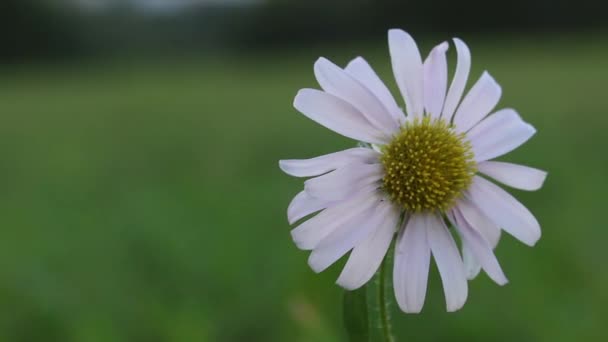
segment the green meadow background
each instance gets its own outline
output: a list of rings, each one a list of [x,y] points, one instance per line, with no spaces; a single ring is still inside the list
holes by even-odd
[[[57,66],[5,70],[0,79],[0,215],[2,222],[0,245],[0,339],[7,341],[336,341],[344,338],[341,323],[341,290],[333,283],[339,272],[339,265],[317,276],[306,265],[307,255],[291,243],[285,211],[291,197],[300,190],[302,183],[279,172],[277,161],[282,158],[305,158],[352,146],[353,142],[332,133],[301,116],[290,105],[295,92],[302,87],[316,87],[311,65],[320,53],[342,64],[357,55],[366,55],[387,81],[392,83],[385,41],[356,47],[325,46],[306,51],[199,60]],[[471,341],[600,341],[607,337],[605,322],[608,313],[605,200],[608,191],[606,155],[608,44],[590,38],[570,37],[560,41],[502,39],[494,41],[470,37],[475,77],[488,68],[505,90],[500,105],[515,107],[539,132],[529,143],[506,158],[550,171],[544,188],[536,193],[513,191],[535,214],[543,227],[543,239],[531,250],[505,234],[496,252],[511,282],[502,289],[483,275],[470,283],[469,301],[457,314],[446,314],[437,270],[433,269],[426,305],[421,315],[406,315],[394,310],[395,326],[401,340],[420,341],[466,340]],[[426,51],[437,40],[421,38]]]
[[[285,212],[290,199],[302,188],[302,181],[280,173],[278,159],[306,158],[353,146],[354,142],[334,134],[297,113],[291,103],[298,88],[317,87],[311,68],[317,56],[326,56],[342,66],[355,56],[364,55],[395,90],[385,38],[357,43],[328,44],[240,53],[138,60],[130,57],[72,63],[43,62],[0,66],[0,341],[269,341],[345,341],[341,310],[342,290],[334,284],[344,260],[318,276],[306,266],[307,253],[292,244]],[[504,88],[500,107],[513,107],[539,131],[531,141],[504,159],[548,170],[546,185],[536,193],[511,190],[541,222],[544,237],[531,249],[505,234],[496,252],[510,283],[501,289],[483,274],[470,283],[469,301],[458,313],[447,313],[436,268],[432,267],[426,304],[421,315],[405,315],[393,305],[395,330],[400,341],[608,341],[608,267],[606,214],[608,129],[608,41],[605,34],[587,32],[567,35],[462,35],[474,54],[469,86],[487,69]],[[424,53],[446,36],[416,35]],[[454,48],[450,53],[453,71]]]

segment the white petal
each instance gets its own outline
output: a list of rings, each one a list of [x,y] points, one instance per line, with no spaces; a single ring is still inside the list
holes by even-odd
[[[413,117],[422,116],[424,110],[423,83],[423,65],[419,50],[413,38],[407,33],[399,29],[391,29],[388,34],[389,48],[394,76],[401,93],[405,101],[408,115]]]
[[[493,252],[492,247],[488,241],[476,230],[467,222],[460,212],[457,209],[452,212],[455,219],[454,223],[462,238],[463,242],[472,253],[474,257],[480,264],[489,277],[499,285],[503,285],[508,282],[497,259]]]
[[[314,272],[321,272],[334,263],[354,247],[367,238],[378,228],[383,219],[382,212],[378,209],[378,204],[382,202],[376,197],[374,204],[371,208],[368,206],[360,209],[359,214],[353,217],[331,233],[322,240],[309,256],[308,263]]]
[[[288,210],[288,220],[290,224],[292,224],[297,221],[306,216],[318,211],[326,208],[330,206],[336,202],[316,198],[312,197],[304,191],[300,191],[293,199],[289,205]]]
[[[294,100],[294,107],[303,114],[314,121],[337,133],[356,140],[383,145],[390,141],[390,136],[380,131],[367,121],[364,115],[349,103],[335,96],[325,92],[313,89],[301,89],[296,96]]]
[[[367,163],[379,162],[380,153],[368,148],[357,147],[308,159],[296,160],[283,160],[279,161],[279,166],[283,172],[292,176],[299,177],[306,177],[317,176],[332,171],[352,162]]]
[[[458,38],[454,38],[454,42],[457,52],[457,65],[453,80],[446,96],[442,117],[448,122],[450,122],[457,107],[460,102],[463,93],[468,79],[471,65],[471,55],[469,49],[465,43]]]
[[[349,199],[338,203],[336,205],[326,209],[317,215],[301,224],[291,231],[292,238],[299,249],[307,250],[314,249],[320,241],[349,220],[358,215],[369,207],[378,197],[375,192],[374,188],[370,187],[361,191],[361,192]]]
[[[337,281],[338,284],[348,290],[354,290],[364,285],[372,278],[385,256],[396,230],[400,214],[398,209],[387,200],[379,204],[378,211],[381,219],[378,225],[372,234],[353,249],[346,264]]]
[[[479,162],[495,158],[505,154],[513,150],[521,145],[531,138],[536,132],[533,126],[523,121],[517,113],[512,109],[503,109],[489,116],[470,131],[467,135],[472,144],[475,160]]]
[[[430,53],[424,64],[424,100],[426,112],[433,118],[440,118],[446,94],[447,84],[447,62],[446,53],[449,47],[448,42],[443,42],[435,47]]]
[[[545,171],[521,165],[503,162],[491,161],[485,161],[477,165],[478,171],[495,179],[508,186],[519,189],[533,191],[541,188],[547,175]]]
[[[429,245],[437,265],[442,281],[446,301],[447,311],[452,312],[461,308],[466,301],[468,294],[468,288],[464,265],[455,242],[452,236],[445,225],[442,218],[436,215],[427,215],[427,221],[426,226]]]
[[[399,127],[381,101],[367,88],[351,75],[325,58],[319,58],[314,66],[314,70],[316,78],[321,87],[327,92],[336,96],[350,103],[362,113],[368,121],[378,129],[389,134],[398,131]]]
[[[463,198],[458,201],[457,207],[459,211],[470,225],[482,235],[490,244],[492,248],[496,247],[499,241],[501,234],[501,229],[491,220],[484,215],[476,206],[472,204],[470,200],[466,198]]]
[[[393,276],[394,291],[399,306],[405,313],[419,313],[422,309],[425,300],[430,262],[430,249],[427,240],[427,229],[426,218],[422,215],[412,215],[409,220],[401,230],[396,243]]]
[[[477,277],[480,272],[481,268],[479,261],[474,257],[473,253],[470,248],[465,241],[462,241],[462,251],[463,261],[465,268],[466,275],[468,280],[471,280]]]
[[[467,194],[470,199],[485,215],[510,234],[527,245],[532,246],[536,243],[541,236],[541,232],[539,223],[529,210],[508,193],[489,181],[475,175],[473,182],[468,191]]]
[[[310,179],[305,182],[305,189],[310,195],[314,197],[332,201],[342,200],[355,193],[361,189],[381,179],[384,173],[384,167],[380,164],[364,164],[352,163],[327,174],[314,178]]]
[[[361,57],[357,57],[350,62],[345,69],[345,71],[353,76],[369,89],[384,105],[398,125],[402,125],[405,121],[405,115],[397,104],[394,98],[389,90],[367,62]]]
[[[481,266],[478,260],[476,259],[466,241],[461,238],[461,247],[463,263],[465,268],[465,273],[468,280],[472,280],[479,274],[481,270]],[[445,213],[454,227],[456,221],[454,217],[455,207],[451,210]]]
[[[474,126],[494,109],[501,97],[501,88],[491,76],[485,71],[480,78],[464,98],[457,111],[454,118],[454,123],[458,132],[466,132]]]

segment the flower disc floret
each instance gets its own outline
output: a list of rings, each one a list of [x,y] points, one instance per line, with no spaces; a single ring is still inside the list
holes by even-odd
[[[457,133],[452,126],[443,120],[425,117],[406,122],[400,131],[389,144],[385,146],[381,160],[385,169],[385,175],[383,179],[383,188],[393,201],[409,211],[420,212],[441,210],[445,211],[451,207],[471,183],[476,171],[471,145],[466,138],[465,133]]]

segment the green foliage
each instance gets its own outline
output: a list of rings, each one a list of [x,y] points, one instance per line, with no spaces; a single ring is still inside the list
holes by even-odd
[[[394,249],[390,248],[385,259],[372,279],[363,287],[353,291],[345,291],[343,303],[343,319],[349,342],[394,342],[394,336],[392,329],[390,309],[395,300],[392,294],[392,279],[390,271],[392,267]]]
[[[368,288],[369,287],[365,286],[361,288],[353,291],[344,291],[344,297],[343,302],[344,325],[350,342],[370,342],[370,323],[368,311],[369,309],[367,296]]]

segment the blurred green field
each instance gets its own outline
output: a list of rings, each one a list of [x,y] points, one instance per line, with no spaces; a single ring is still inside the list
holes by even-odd
[[[0,341],[342,341],[341,290],[334,284],[342,263],[317,276],[306,266],[307,255],[291,243],[285,211],[291,197],[300,190],[302,183],[281,173],[276,162],[282,158],[305,158],[352,146],[353,142],[338,136],[297,114],[290,104],[299,87],[316,87],[311,64],[321,54],[341,64],[358,55],[366,56],[387,82],[393,85],[386,45],[316,46],[308,50],[230,57],[147,62],[128,60],[117,63],[1,68],[0,78]],[[469,42],[473,55],[473,79],[487,68],[503,87],[501,106],[514,107],[539,130],[534,140],[506,158],[550,171],[545,187],[538,193],[513,192],[538,216],[544,236],[535,248],[528,248],[505,234],[496,252],[511,283],[501,289],[484,275],[470,283],[469,300],[462,311],[447,315],[437,269],[432,269],[426,305],[421,315],[406,315],[395,310],[394,319],[400,341],[608,341],[608,275],[606,249],[608,234],[604,217],[608,165],[606,132],[608,128],[608,41],[603,37],[570,37],[562,39],[475,39]],[[436,40],[428,39],[426,51]]]

